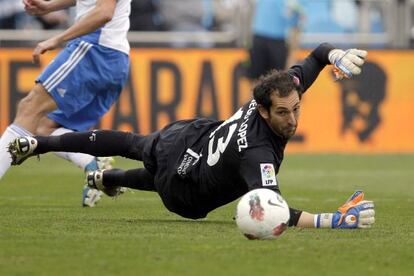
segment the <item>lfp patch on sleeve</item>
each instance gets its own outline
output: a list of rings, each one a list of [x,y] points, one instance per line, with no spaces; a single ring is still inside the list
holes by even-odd
[[[275,172],[274,165],[270,163],[261,163],[260,166],[261,172],[262,186],[277,186],[276,174]]]

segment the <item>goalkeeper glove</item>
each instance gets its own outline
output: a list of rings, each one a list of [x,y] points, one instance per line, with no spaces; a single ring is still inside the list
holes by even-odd
[[[314,221],[316,228],[344,228],[348,229],[353,228],[370,228],[375,221],[375,216],[374,205],[373,201],[369,201],[363,200],[365,194],[361,191],[356,191],[335,213],[324,213],[315,215]]]
[[[351,49],[344,51],[340,49],[334,49],[329,52],[328,56],[329,60],[334,67],[334,72],[336,79],[349,78],[353,76],[353,75],[357,75],[361,73],[361,69],[360,67],[364,64],[364,60],[367,55],[367,51],[363,50],[355,49]]]

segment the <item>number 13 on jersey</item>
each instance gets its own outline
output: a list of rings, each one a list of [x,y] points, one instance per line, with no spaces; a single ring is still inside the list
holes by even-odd
[[[243,111],[241,107],[234,115],[225,121],[212,132],[209,137],[210,138],[208,148],[208,153],[207,164],[210,166],[214,166],[219,160],[221,155],[226,149],[233,135],[237,128],[238,123],[234,121],[238,120],[242,117]],[[214,151],[213,151],[215,140],[215,134],[221,129],[230,124],[226,138],[220,136],[217,140],[217,144]]]

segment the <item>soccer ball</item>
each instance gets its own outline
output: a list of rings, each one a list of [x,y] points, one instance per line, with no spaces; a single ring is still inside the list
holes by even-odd
[[[285,200],[280,195],[273,191],[265,188],[259,188],[251,191],[245,194],[240,200],[237,205],[236,222],[239,229],[248,239],[276,239],[286,230],[290,216],[289,208]]]

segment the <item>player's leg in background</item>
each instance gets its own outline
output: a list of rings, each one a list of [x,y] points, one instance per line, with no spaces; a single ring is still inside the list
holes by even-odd
[[[273,40],[268,40],[266,45],[267,49],[266,54],[267,52],[267,59],[268,63],[267,65],[266,72],[269,72],[271,70],[284,70],[286,66],[287,61],[289,52],[288,47],[285,40],[281,39],[271,39]]]
[[[87,131],[97,124],[102,117],[119,97],[129,73],[129,57],[125,53],[81,40],[72,40],[37,79],[53,97],[59,108],[48,114],[42,126],[48,131],[42,136],[60,134],[73,131]],[[58,152],[57,155],[73,162],[87,172],[111,166],[109,158],[97,159],[90,155],[75,153],[66,153]],[[82,200],[84,207],[86,198],[91,192],[89,188],[85,187],[82,194]],[[87,205],[94,205],[89,200]],[[56,128],[61,126],[65,128]],[[92,197],[98,199],[100,197]]]
[[[266,45],[263,38],[259,36],[255,35],[253,39],[253,43],[249,53],[250,53],[250,64],[248,72],[248,76],[251,80],[255,80],[259,78],[261,75],[265,74],[268,67],[267,64],[268,63],[267,59],[268,59],[266,50],[267,50]]]
[[[36,84],[35,86],[27,96],[20,101],[17,108],[17,113],[13,123],[6,128],[0,139],[0,177],[1,179],[9,168],[11,163],[11,159],[8,150],[9,143],[19,136],[31,136],[36,130],[41,119],[49,112],[55,110],[57,106],[54,100],[47,92],[41,84]]]
[[[69,152],[54,152],[55,155],[71,162],[81,169],[87,174],[92,171],[100,169],[111,169],[114,162],[114,159],[111,157],[102,157],[98,158],[89,154]],[[39,123],[36,133],[37,135],[50,136],[56,136],[61,135],[67,133],[74,132],[73,130],[62,127],[57,123],[50,119],[51,118],[44,117]],[[82,207],[94,207],[97,202],[101,199],[102,192],[84,185],[82,192]]]

